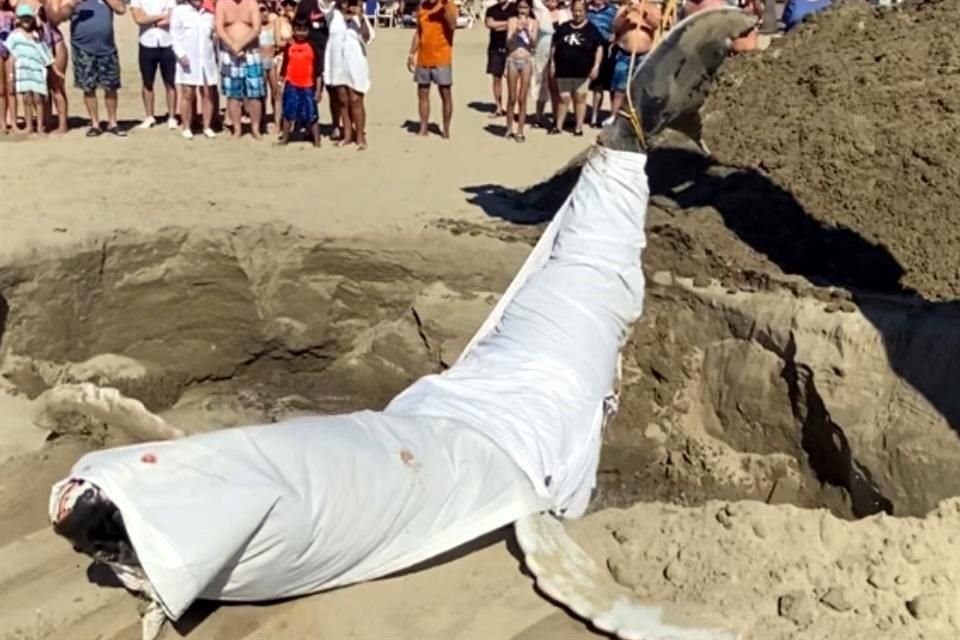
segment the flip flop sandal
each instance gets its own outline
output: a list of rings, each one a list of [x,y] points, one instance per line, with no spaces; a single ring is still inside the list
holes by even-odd
[[[124,138],[128,136],[127,132],[120,129],[117,125],[112,127],[108,127],[105,132],[115,136]]]
[[[525,142],[525,135],[521,134],[519,134],[515,136],[515,138],[516,142],[521,143]]]
[[[102,135],[103,131],[98,127],[90,127],[87,131],[85,135],[90,138],[94,137],[98,137]]]
[[[576,130],[573,132],[573,136],[578,137],[582,137],[584,134],[583,130]]]
[[[554,128],[549,129],[547,133],[549,135],[559,135],[562,131],[558,128],[554,127]]]

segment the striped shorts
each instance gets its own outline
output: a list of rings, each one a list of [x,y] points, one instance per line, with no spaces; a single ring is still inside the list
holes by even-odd
[[[266,85],[262,60],[258,50],[249,50],[237,56],[227,51],[220,52],[222,94],[228,99],[260,99],[266,97]]]

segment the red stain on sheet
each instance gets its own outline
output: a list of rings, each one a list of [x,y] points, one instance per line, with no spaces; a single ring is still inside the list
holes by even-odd
[[[406,465],[411,466],[415,459],[413,454],[408,450],[404,449],[400,451],[400,458],[402,462]]]
[[[146,453],[141,456],[141,462],[147,464],[154,464],[157,462],[157,458],[155,454],[150,453]]]

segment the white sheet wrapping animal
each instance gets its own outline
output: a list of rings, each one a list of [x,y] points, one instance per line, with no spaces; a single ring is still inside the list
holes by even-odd
[[[49,509],[54,522],[70,509],[71,492],[92,483],[118,507],[141,568],[114,567],[120,576],[138,575],[169,618],[178,619],[194,600],[257,601],[304,594],[380,577],[412,566],[537,511],[550,510],[572,517],[583,514],[595,483],[605,403],[613,394],[617,359],[629,326],[641,313],[644,284],[640,259],[648,194],[642,154],[595,149],[577,185],[495,310],[457,364],[443,374],[422,378],[394,400],[385,411],[296,419],[277,424],[230,429],[166,442],[155,442],[90,453],[78,461],[67,479],[54,486]]]

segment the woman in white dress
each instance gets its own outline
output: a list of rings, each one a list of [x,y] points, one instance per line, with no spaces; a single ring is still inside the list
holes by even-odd
[[[339,118],[342,125],[342,138],[336,145],[345,146],[355,142],[361,151],[367,148],[365,127],[366,119],[364,97],[370,87],[369,65],[366,54],[366,47],[374,38],[374,30],[363,11],[361,0],[338,0],[333,9],[328,13],[329,37],[324,56],[324,84],[330,88],[338,104]]]
[[[208,138],[216,137],[212,127],[214,93],[219,81],[215,49],[215,20],[213,14],[203,8],[203,0],[190,0],[174,7],[171,15],[170,26],[174,52],[177,58],[176,82],[180,89],[180,108],[182,127],[182,136],[187,139],[193,139],[192,126],[197,87],[201,93],[203,133]]]
[[[547,127],[544,121],[544,115],[547,99],[550,99],[555,121],[560,98],[556,78],[552,75],[550,67],[550,56],[553,37],[557,27],[571,18],[569,9],[560,7],[559,0],[533,0],[533,13],[538,22],[538,38],[534,55],[534,70],[531,84],[530,93],[536,96],[536,126]]]

